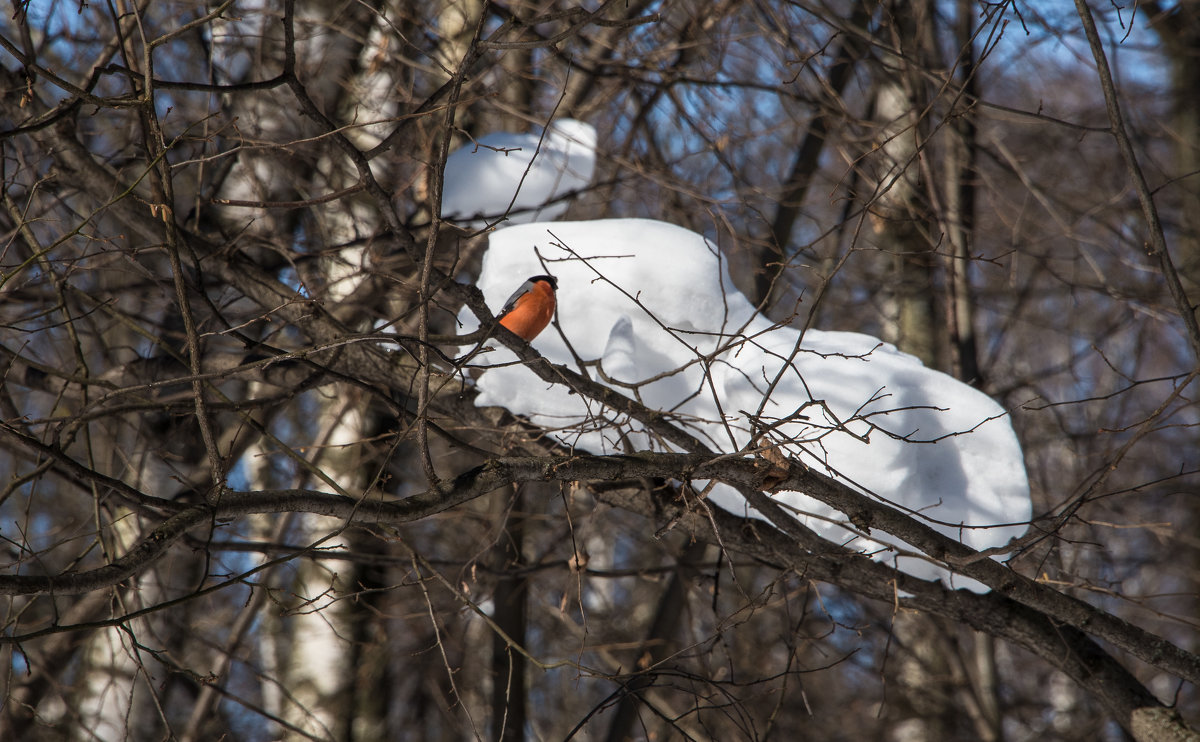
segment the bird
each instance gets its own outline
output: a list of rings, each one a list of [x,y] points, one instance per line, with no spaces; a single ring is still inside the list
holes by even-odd
[[[527,342],[531,342],[549,323],[556,309],[556,300],[557,278],[551,275],[543,274],[530,277],[510,296],[497,316],[498,323]],[[478,342],[472,350],[454,361],[455,366],[460,368],[464,366],[484,349],[484,345],[494,331],[494,326],[482,340]]]
[[[527,342],[531,342],[548,325],[554,314],[556,306],[557,277],[543,274],[530,277],[514,292],[506,302],[498,316],[499,324],[503,326]]]

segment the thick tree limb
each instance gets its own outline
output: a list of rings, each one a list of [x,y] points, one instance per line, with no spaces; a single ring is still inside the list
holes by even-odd
[[[432,490],[395,502],[362,501],[310,490],[227,492],[217,507],[192,507],[167,519],[128,554],[98,569],[54,576],[0,575],[0,594],[82,593],[115,585],[147,567],[190,529],[213,521],[257,513],[310,512],[355,522],[397,525],[433,515],[514,482],[549,481],[617,481],[643,478],[716,479],[747,489],[759,490],[770,467],[750,458],[723,455],[648,453],[634,455],[506,458],[493,460],[462,474],[443,490]],[[1019,574],[993,559],[973,559],[977,552],[922,523],[795,462],[778,489],[803,492],[847,514],[859,527],[878,528],[898,537],[960,573],[988,584],[994,591],[1063,624],[1102,638],[1152,664],[1191,682],[1200,681],[1200,658],[1146,631]],[[820,555],[799,547],[789,536],[789,550],[805,554],[806,563],[814,560],[828,565],[826,575],[837,575],[841,562],[866,560],[832,544]],[[916,592],[916,586],[935,584],[910,577],[881,564],[886,585],[898,584],[903,591]],[[857,584],[849,588],[882,599],[888,599],[892,588],[864,590]],[[736,520],[738,529],[749,526],[760,535],[771,527],[753,528],[754,521]],[[842,579],[831,580],[846,587]]]

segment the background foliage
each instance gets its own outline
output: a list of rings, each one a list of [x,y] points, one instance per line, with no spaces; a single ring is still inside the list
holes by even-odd
[[[0,235],[0,499],[3,739],[880,739],[1183,739],[1199,722],[1196,377],[1200,347],[1200,12],[1190,2],[1066,3],[887,0],[536,2],[134,2],[76,3],[14,2],[0,29]],[[454,325],[487,238],[434,220],[446,151],[488,131],[534,129],[569,115],[600,130],[596,183],[571,204],[570,219],[647,215],[703,233],[721,247],[742,290],[774,320],[875,334],[984,389],[1007,407],[1024,444],[1039,517],[1009,568],[971,558],[831,486],[828,497],[998,589],[980,597],[918,582],[794,533],[746,525],[670,488],[699,470],[758,491],[753,466],[690,455],[544,466],[565,453],[518,419],[473,406],[468,386],[447,383]],[[829,484],[792,467],[793,484],[816,489]]]

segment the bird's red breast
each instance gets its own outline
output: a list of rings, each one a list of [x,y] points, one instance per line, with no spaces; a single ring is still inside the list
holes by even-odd
[[[551,322],[556,306],[556,278],[548,275],[532,276],[512,295],[502,310],[499,323],[527,342],[531,341]]]

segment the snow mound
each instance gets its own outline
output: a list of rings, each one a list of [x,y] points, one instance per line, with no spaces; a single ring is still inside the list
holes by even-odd
[[[753,424],[771,427],[770,439],[808,465],[923,518],[939,531],[978,550],[1001,546],[1024,532],[1032,509],[1021,449],[1004,410],[989,397],[875,338],[858,333],[809,331],[771,325],[733,285],[718,250],[702,236],[669,224],[640,218],[582,222],[536,223],[510,227],[491,235],[478,286],[495,309],[527,276],[549,272],[559,278],[557,322],[535,339],[534,346],[551,361],[573,365],[575,355],[584,360],[587,375],[664,412],[715,449],[734,452],[750,445]],[[479,406],[501,405],[552,431],[563,443],[599,454],[664,447],[636,423],[540,379],[519,364],[486,369],[477,380]],[[945,570],[922,559],[895,555],[889,535],[874,531],[869,539],[852,531],[842,515],[801,493],[783,492],[775,500],[800,512],[797,517],[824,537],[874,555],[918,577],[947,577]],[[736,513],[755,515],[736,491],[720,485],[709,499]],[[495,365],[515,360],[502,346],[477,361]],[[478,324],[466,308],[460,316],[467,332]],[[955,576],[953,585],[985,590],[980,584]]]
[[[489,134],[450,154],[446,165],[442,201],[442,216],[476,230],[507,215],[506,225],[553,219],[562,214],[568,206],[567,200],[555,201],[568,193],[588,187],[594,173],[597,132],[590,124],[571,119],[553,122],[544,135],[500,133]]]

